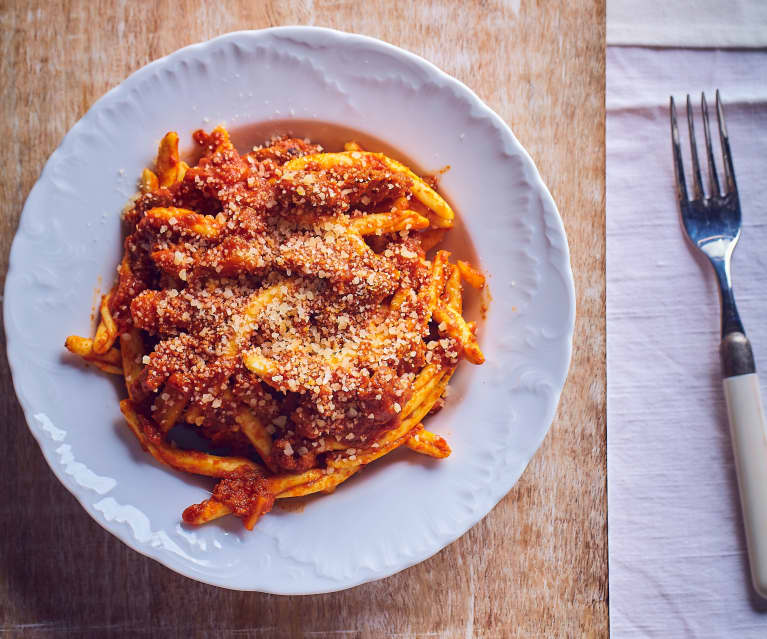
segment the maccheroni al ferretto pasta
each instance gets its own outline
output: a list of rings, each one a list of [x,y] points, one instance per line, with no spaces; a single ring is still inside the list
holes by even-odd
[[[225,129],[219,127],[208,134],[198,130],[193,136],[203,153],[193,168],[180,160],[177,133],[168,133],[160,144],[155,170],[144,170],[139,193],[126,208],[124,254],[113,288],[102,300],[94,339],[69,336],[66,348],[104,371],[124,377],[128,397],[119,404],[129,426],[145,450],[172,468],[218,479],[210,498],[183,511],[183,521],[194,526],[233,513],[250,529],[280,499],[332,491],[368,464],[401,446],[438,459],[450,455],[445,439],[424,429],[423,420],[442,406],[451,375],[462,358],[478,365],[485,360],[476,340],[476,326],[462,317],[462,282],[482,289],[485,276],[465,262],[450,263],[450,253],[436,248],[454,221],[454,212],[429,182],[386,155],[365,151],[350,141],[343,152],[328,153],[306,140],[281,136],[242,155],[234,148]],[[181,448],[173,433],[191,428],[209,443],[208,452]]]

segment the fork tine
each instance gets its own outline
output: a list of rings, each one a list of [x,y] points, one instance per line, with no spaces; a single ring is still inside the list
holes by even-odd
[[[701,93],[701,103],[703,115],[703,121],[706,147],[709,171],[709,175],[712,187],[711,192],[711,197],[720,195],[720,189],[718,177],[712,149],[710,129],[707,103],[705,97],[705,93]]]
[[[693,191],[695,200],[703,199],[703,191],[701,173],[697,151],[692,108],[689,94],[687,94],[686,106],[689,135],[689,139],[691,152],[693,173]]]
[[[734,173],[734,168],[731,155],[728,135],[724,116],[722,103],[719,90],[717,88],[716,93],[716,105],[723,159],[726,187],[726,194],[733,192],[737,190]]]
[[[675,103],[672,95],[670,98],[670,117],[672,144],[678,196],[681,203],[688,203],[688,196],[686,186],[683,163],[680,146]]]

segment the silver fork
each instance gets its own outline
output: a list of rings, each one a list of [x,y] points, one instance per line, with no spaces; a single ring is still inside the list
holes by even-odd
[[[708,197],[704,191],[696,144],[693,113],[689,94],[687,98],[687,116],[692,164],[693,198],[689,200],[680,145],[675,102],[670,98],[671,135],[678,196],[683,225],[688,238],[711,262],[719,283],[722,333],[721,352],[725,394],[738,479],[753,584],[759,594],[767,598],[767,429],[752,349],[739,316],[733,295],[731,273],[731,256],[741,234],[741,212],[732,158],[721,99],[716,90],[716,109],[723,161],[724,189],[721,189],[712,147],[708,108],[704,93],[700,96],[709,181]]]

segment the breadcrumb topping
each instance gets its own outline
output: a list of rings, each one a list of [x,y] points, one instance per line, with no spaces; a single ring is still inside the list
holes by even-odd
[[[329,442],[361,443],[399,425],[399,415],[409,399],[416,374],[429,362],[454,367],[462,353],[460,344],[432,321],[429,296],[432,269],[416,230],[381,228],[363,235],[356,223],[367,216],[413,208],[410,178],[371,157],[355,165],[326,168],[309,160],[300,170],[285,168],[290,160],[319,153],[321,148],[301,139],[280,137],[241,156],[216,133],[197,132],[194,137],[204,152],[196,167],[188,168],[179,182],[142,193],[125,211],[125,256],[109,306],[121,333],[135,327],[148,333],[141,383],[151,405],[172,391],[183,394],[193,421],[209,439],[235,448],[248,446],[235,417],[243,405],[263,422],[272,441],[272,463],[278,468],[297,471],[312,467]]]

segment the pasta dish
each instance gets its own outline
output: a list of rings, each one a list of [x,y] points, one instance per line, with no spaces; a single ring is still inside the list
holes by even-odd
[[[194,526],[234,513],[249,530],[280,499],[332,491],[369,463],[402,446],[439,459],[450,455],[445,439],[425,429],[422,420],[442,407],[450,378],[462,358],[479,365],[485,360],[476,340],[476,325],[463,319],[462,285],[483,288],[483,274],[437,247],[454,222],[454,212],[429,181],[387,155],[366,151],[351,141],[342,152],[330,153],[304,139],[279,137],[242,155],[235,149],[225,128],[193,134],[202,155],[193,167],[180,159],[178,134],[170,132],[161,141],[154,170],[144,169],[138,195],[126,206],[124,252],[113,288],[101,299],[94,338],[68,336],[65,347],[105,372],[123,376],[128,397],[119,404],[128,425],[145,450],[171,468],[219,479],[209,498],[184,510],[183,521]],[[177,432],[192,429],[206,444],[203,451],[178,445]]]

